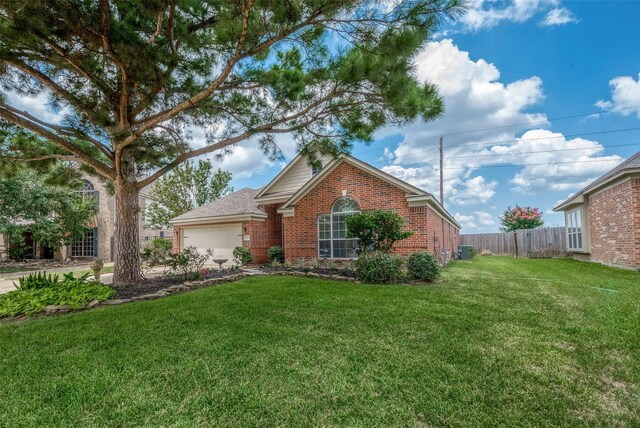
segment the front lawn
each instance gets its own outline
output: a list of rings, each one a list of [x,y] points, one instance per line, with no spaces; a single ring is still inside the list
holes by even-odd
[[[427,286],[375,286],[292,277],[256,276],[237,282],[161,299],[20,322],[0,323],[0,426],[299,426],[384,426],[609,425],[640,425],[640,274],[569,260],[523,260],[495,257],[456,263],[444,272],[444,283]]]
[[[24,271],[24,268],[16,267],[4,267],[0,266],[0,274],[9,273],[19,272]]]

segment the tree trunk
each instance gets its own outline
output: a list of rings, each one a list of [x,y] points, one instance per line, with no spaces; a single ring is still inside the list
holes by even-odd
[[[137,284],[142,280],[140,266],[139,243],[139,193],[138,189],[124,178],[121,178],[115,181],[115,202],[116,208],[115,231],[115,270],[112,284],[116,287],[121,288]]]

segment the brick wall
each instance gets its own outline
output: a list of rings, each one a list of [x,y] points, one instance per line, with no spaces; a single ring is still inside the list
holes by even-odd
[[[589,259],[607,264],[640,268],[640,178],[627,181],[589,197],[589,221],[591,244]]]
[[[403,216],[407,221],[407,229],[415,233],[410,238],[397,242],[394,246],[394,252],[405,255],[420,250],[435,252],[443,248],[451,252],[456,249],[459,238],[459,231],[428,207],[409,207],[406,198],[406,192],[366,172],[347,163],[341,163],[296,204],[294,217],[283,217],[285,255],[288,260],[294,260],[299,258],[314,259],[318,257],[317,242],[317,214],[330,213],[334,202],[342,196],[342,191],[346,190],[348,196],[354,198],[360,206],[360,210],[385,209],[392,210]]]
[[[172,239],[173,249],[172,247],[173,252],[177,253],[177,252],[181,251],[180,233],[181,229],[179,226],[174,226],[173,229],[172,235]]]
[[[244,246],[250,248],[254,259],[254,263],[264,263],[268,262],[267,252],[270,247],[275,246],[282,246],[282,215],[277,213],[277,205],[272,204],[260,207],[267,213],[268,218],[264,221],[252,221],[243,223],[243,228],[250,237],[250,241],[243,241]]]

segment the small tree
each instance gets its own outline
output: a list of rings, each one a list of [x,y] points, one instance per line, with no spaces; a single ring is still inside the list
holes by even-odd
[[[191,161],[187,161],[181,166],[176,168],[169,174],[161,178],[154,184],[149,196],[153,201],[146,210],[145,217],[146,222],[151,228],[158,229],[169,226],[169,220],[203,205],[213,201],[233,191],[233,188],[229,186],[232,176],[230,172],[221,170],[214,171],[211,162],[207,160],[199,160],[197,164]]]
[[[395,242],[412,236],[413,232],[404,230],[405,222],[403,218],[398,214],[394,212],[379,210],[373,210],[360,213],[351,216],[346,219],[347,229],[349,237],[358,239],[359,252],[376,251],[380,251],[385,253],[389,252]]]
[[[544,222],[542,219],[542,214],[537,208],[529,207],[530,206],[523,207],[517,206],[512,209],[511,207],[507,208],[501,217],[500,215],[501,229],[502,231],[509,232],[522,229],[532,229],[543,226]]]
[[[33,240],[49,246],[56,250],[63,246],[68,245],[87,231],[97,208],[94,198],[84,198],[72,188],[47,184],[47,177],[34,171],[22,170],[10,177],[0,174],[0,233],[9,236],[9,244],[15,248],[24,247],[24,233],[32,233]],[[22,258],[17,252],[14,256]]]

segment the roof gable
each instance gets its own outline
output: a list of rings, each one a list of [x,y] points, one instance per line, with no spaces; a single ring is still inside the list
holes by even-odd
[[[343,154],[331,162],[326,166],[293,195],[290,199],[286,201],[278,211],[283,213],[290,212],[294,209],[296,203],[300,200],[333,171],[341,163],[345,162],[374,176],[406,192],[407,201],[415,206],[425,205],[429,205],[442,217],[456,227],[460,228],[459,224],[431,194],[370,165],[355,158],[349,155]]]
[[[303,156],[298,154],[274,179],[257,194],[256,199],[269,198],[275,198],[282,197],[285,201],[299,189],[313,177],[312,169]],[[320,157],[324,167],[333,160],[333,157],[327,155]]]
[[[259,189],[244,188],[240,190],[225,196],[174,218],[170,220],[171,223],[182,222],[193,220],[199,220],[218,217],[247,216],[266,217],[266,213],[259,208],[255,200],[255,196],[259,191]]]
[[[593,181],[582,189],[553,208],[554,211],[561,211],[566,207],[574,204],[583,202],[583,195],[587,194],[603,185],[625,174],[633,172],[640,172],[640,152],[638,152],[633,155],[609,171]]]
[[[407,192],[407,196],[416,196],[429,195],[428,193],[393,176],[351,156],[343,154],[329,163],[317,174],[296,192],[281,208],[282,210],[292,207],[321,181],[327,176],[342,162],[346,162],[379,178]]]

